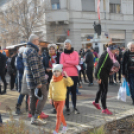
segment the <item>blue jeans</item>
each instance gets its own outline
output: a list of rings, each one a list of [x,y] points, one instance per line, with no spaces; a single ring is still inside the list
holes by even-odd
[[[130,88],[131,96],[134,102],[134,73],[129,73],[128,78],[130,86]]]
[[[21,105],[25,96],[25,95],[20,94],[18,99],[18,103],[17,104]],[[26,103],[28,99],[28,95],[26,95]]]

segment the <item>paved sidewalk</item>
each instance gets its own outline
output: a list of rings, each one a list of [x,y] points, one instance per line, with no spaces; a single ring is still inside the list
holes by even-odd
[[[118,101],[116,97],[119,87],[119,85],[117,85],[109,86],[108,101],[107,106],[108,104],[108,108],[115,114],[111,116],[108,116],[101,114],[101,111],[97,110],[93,107],[92,102],[94,100],[96,92],[98,88],[97,84],[96,83],[93,87],[89,87],[85,84],[84,83],[83,87],[84,88],[79,91],[83,94],[80,96],[78,96],[77,107],[79,110],[81,114],[77,115],[75,115],[72,113],[69,115],[64,114],[69,128],[68,134],[79,134],[82,132],[87,131],[87,130],[96,126],[99,126],[109,121],[115,120],[120,118],[125,117],[134,113],[134,107],[132,104],[130,97],[127,98],[127,102],[126,103],[124,102]],[[4,95],[0,97],[0,101],[2,104],[0,108],[0,112],[2,112],[2,116],[4,120],[5,121],[9,120],[9,116],[6,112],[5,110],[5,106],[9,106],[12,109],[14,117],[15,120],[19,120],[19,118],[23,118],[25,122],[27,127],[31,130],[31,134],[32,134],[32,131],[36,132],[36,134],[39,134],[39,127],[43,133],[43,129],[45,129],[45,134],[49,134],[49,132],[53,131],[55,127],[56,119],[56,115],[51,114],[52,107],[51,106],[48,101],[43,110],[43,111],[50,116],[48,119],[40,121],[35,125],[31,125],[30,123],[30,119],[27,118],[27,114],[25,111],[25,101],[23,104],[22,108],[22,112],[23,114],[19,116],[14,114],[16,113],[14,112],[15,108],[15,105],[17,101],[18,93],[15,91],[9,91],[9,89],[7,95]],[[70,105],[71,106],[72,106],[71,102]]]

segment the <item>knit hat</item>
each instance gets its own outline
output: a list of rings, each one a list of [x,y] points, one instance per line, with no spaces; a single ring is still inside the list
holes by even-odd
[[[72,45],[72,43],[70,39],[66,39],[64,42],[64,46],[66,43],[70,43],[68,44]]]
[[[62,70],[63,66],[62,64],[53,64],[53,67],[52,72],[56,71],[57,70],[61,72],[64,70]]]

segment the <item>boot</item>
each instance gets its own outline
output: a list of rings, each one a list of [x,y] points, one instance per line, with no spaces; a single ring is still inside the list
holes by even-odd
[[[28,102],[26,100],[26,113],[28,110]]]
[[[16,114],[20,114],[21,113],[20,110],[20,104],[17,104],[16,107]]]

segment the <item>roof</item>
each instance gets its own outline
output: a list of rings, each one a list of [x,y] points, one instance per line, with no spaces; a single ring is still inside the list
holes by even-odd
[[[6,49],[15,49],[17,47],[26,45],[28,43],[22,43],[20,44],[8,46],[7,45]]]

